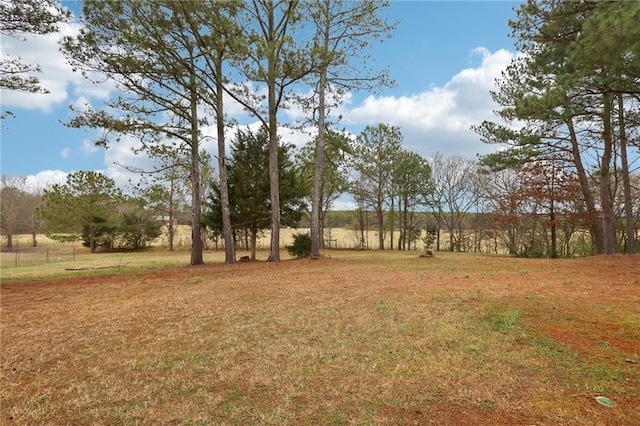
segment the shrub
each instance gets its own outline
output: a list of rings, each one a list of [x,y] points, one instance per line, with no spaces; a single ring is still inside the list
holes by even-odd
[[[301,258],[310,256],[311,248],[311,238],[309,233],[297,233],[293,235],[294,244],[286,246],[286,248],[291,256],[293,256],[297,258]]]

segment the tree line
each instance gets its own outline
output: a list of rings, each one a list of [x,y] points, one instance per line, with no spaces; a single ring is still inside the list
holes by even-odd
[[[637,24],[640,8],[638,2],[620,2],[539,0],[525,2],[517,11],[517,18],[509,23],[518,49],[522,53],[503,73],[492,96],[499,106],[497,122],[486,121],[474,128],[485,142],[501,145],[504,149],[483,158],[483,164],[493,170],[509,169],[517,171],[528,164],[542,163],[548,170],[545,181],[546,201],[545,212],[554,224],[557,197],[563,197],[565,176],[573,176],[579,189],[581,211],[598,254],[611,254],[617,252],[618,218],[623,218],[624,245],[626,253],[635,253],[638,211],[633,198],[638,189],[633,172],[637,169],[640,87],[640,28]],[[616,211],[616,203],[621,198],[623,212]]]
[[[187,203],[191,208],[190,224],[206,224],[224,242],[226,262],[234,262],[238,228],[242,225],[247,239],[254,240],[259,228],[271,229],[270,260],[279,261],[279,228],[287,219],[287,147],[280,142],[283,107],[297,104],[307,115],[307,124],[316,128],[316,137],[299,155],[306,157],[292,168],[298,185],[292,195],[306,194],[310,215],[311,257],[320,256],[323,216],[336,196],[349,191],[356,204],[356,218],[364,246],[364,230],[374,215],[379,248],[407,248],[417,236],[416,211],[432,211],[437,246],[441,229],[447,231],[449,250],[465,250],[481,241],[482,230],[493,229],[511,254],[530,255],[541,252],[552,257],[571,251],[564,247],[585,228],[594,253],[635,252],[638,227],[638,176],[634,163],[638,145],[638,81],[640,74],[640,29],[636,24],[640,9],[637,2],[531,0],[522,4],[510,26],[520,54],[504,71],[492,95],[499,107],[496,122],[486,121],[473,127],[483,142],[499,145],[501,149],[474,162],[458,156],[425,158],[404,150],[399,129],[385,124],[367,127],[355,139],[338,130],[338,118],[329,114],[345,91],[375,88],[390,83],[386,70],[370,70],[366,47],[391,35],[396,24],[383,18],[386,2],[298,1],[179,1],[89,0],[83,3],[81,33],[64,39],[61,48],[74,68],[93,81],[112,80],[120,91],[100,109],[87,105],[67,125],[103,129],[105,135],[96,143],[107,147],[124,135],[133,136],[155,164],[152,170],[137,170],[152,180],[151,187],[170,198],[180,177],[188,179]],[[261,148],[260,169],[268,180],[266,210],[249,214],[241,207],[239,176],[253,171],[239,155],[255,143]],[[228,157],[227,130],[236,122],[224,112],[231,99],[261,124],[259,132],[238,133]],[[211,123],[216,129],[216,180],[208,153],[202,152],[203,128]],[[192,225],[191,265],[202,263],[203,228]],[[486,219],[480,212],[490,214],[471,243],[468,234],[470,217]],[[212,205],[210,217],[202,217],[202,204]],[[28,78],[24,90],[38,90]],[[52,31],[47,20],[41,31]]]
[[[96,143],[105,147],[124,134],[139,139],[141,150],[167,167],[184,167],[189,177],[193,224],[201,221],[202,182],[199,168],[204,126],[213,125],[216,129],[218,170],[226,263],[234,262],[226,164],[226,131],[236,118],[227,116],[225,103],[231,99],[261,124],[268,136],[272,244],[270,260],[279,261],[280,196],[278,166],[278,135],[283,107],[298,104],[308,115],[307,124],[317,127],[318,141],[315,193],[311,217],[318,218],[326,128],[332,121],[329,113],[346,90],[369,89],[390,83],[386,70],[371,69],[372,58],[366,52],[370,43],[389,37],[395,25],[382,16],[389,2],[347,1],[325,1],[316,2],[279,0],[227,1],[134,1],[87,0],[83,2],[81,17],[82,29],[78,35],[66,37],[60,46],[73,68],[95,83],[110,81],[119,89],[117,95],[101,107],[85,106],[66,124],[73,127],[92,127],[104,130],[104,136]],[[0,11],[14,22],[22,23],[15,28],[2,28],[11,34],[53,32],[58,22],[69,19],[69,14],[53,0],[10,0]],[[202,264],[201,229],[193,226],[191,264]],[[38,91],[31,76],[12,88],[16,90]],[[314,219],[311,234],[317,256],[318,222]]]
[[[415,249],[419,243],[427,249],[509,254],[530,257],[564,257],[596,253],[578,179],[560,164],[538,161],[515,168],[492,170],[480,161],[472,161],[457,155],[446,157],[439,153],[430,158],[423,158],[402,148],[400,131],[397,127],[382,124],[368,127],[354,140],[335,131],[328,134],[327,162],[321,219],[322,245],[332,240],[332,228],[351,229],[353,247],[401,250]],[[162,226],[173,251],[172,237],[178,217],[181,224],[191,225],[187,176],[172,175],[129,189],[126,197],[112,180],[97,172],[78,172],[68,176],[66,184],[45,189],[43,195],[33,195],[19,184],[25,180],[3,178],[1,225],[9,243],[14,233],[32,233],[34,245],[36,233],[44,231],[49,237],[63,241],[79,238],[90,248],[143,247],[158,236],[158,229]],[[250,251],[250,257],[255,260],[257,239],[270,227],[270,206],[267,135],[263,129],[255,133],[247,130],[237,132],[226,160],[228,164],[230,208],[234,249],[240,246]],[[310,227],[315,141],[298,150],[283,143],[279,153],[282,225],[295,227]],[[207,189],[203,194],[202,246],[223,244],[219,185],[210,172]],[[620,191],[614,200],[616,240],[616,252],[626,252],[628,242],[625,225],[625,201]],[[330,211],[332,203],[342,194],[349,194],[356,205],[353,211],[338,213]],[[632,193],[633,211],[640,212],[640,190]],[[640,229],[637,212],[632,229],[636,237]],[[599,186],[596,175],[589,182],[595,192]],[[636,187],[640,181],[640,175],[634,174],[631,179]],[[212,169],[203,163],[202,170]]]
[[[235,119],[226,115],[225,102],[232,100],[258,121],[267,135],[270,207],[271,251],[270,260],[279,261],[279,229],[282,221],[278,134],[282,126],[282,108],[296,104],[309,114],[307,121],[316,127],[321,153],[326,128],[330,124],[328,110],[344,90],[372,87],[387,83],[386,72],[360,67],[370,63],[366,47],[374,40],[388,36],[395,25],[381,18],[387,2],[322,1],[318,2],[257,0],[245,1],[150,1],[84,1],[82,17],[83,29],[77,37],[69,37],[63,42],[62,49],[72,64],[89,78],[96,75],[110,79],[120,88],[119,95],[104,108],[86,107],[68,125],[98,127],[114,134],[128,134],[140,139],[144,151],[153,158],[161,158],[180,150],[191,181],[192,223],[201,223],[200,147],[203,137],[202,126],[213,125],[216,129],[220,206],[226,263],[234,262],[230,198],[226,159],[226,131]],[[201,230],[199,226],[193,226],[191,264],[202,264]],[[311,217],[317,217],[320,185],[316,184]],[[319,154],[315,179],[322,180],[322,158]],[[316,242],[320,238],[315,220],[311,237]]]
[[[43,231],[52,239],[61,241],[83,239],[93,253],[98,247],[109,248],[126,246],[136,248],[146,245],[158,236],[160,226],[166,227],[169,250],[173,250],[172,238],[178,213],[187,209],[193,210],[193,200],[188,191],[190,176],[176,172],[184,169],[168,167],[159,174],[147,175],[148,180],[128,188],[126,196],[113,180],[98,171],[80,171],[68,175],[65,184],[57,184],[43,190],[42,195],[30,194],[21,179],[3,181],[2,230],[10,247],[12,235],[23,232],[25,227],[15,221],[15,217],[29,217],[33,235]],[[425,159],[402,148],[400,128],[382,124],[368,127],[353,141],[347,134],[331,131],[327,133],[326,163],[321,196],[321,234],[326,214],[338,197],[347,192],[358,194],[359,199],[375,207],[379,217],[383,215],[389,196],[403,211],[405,228],[415,211],[425,206],[430,180],[430,169]],[[227,157],[228,191],[234,249],[242,235],[251,242],[251,257],[255,259],[256,242],[260,232],[271,228],[270,217],[271,206],[268,141],[267,129],[261,128],[255,133],[248,129],[238,131],[232,141],[230,153]],[[279,143],[279,167],[281,224],[296,227],[304,217],[311,217],[317,141],[313,140],[297,151],[293,145]],[[195,207],[205,213],[198,224],[183,218],[182,222],[206,231],[202,244],[209,238],[217,245],[224,231],[221,209],[221,190],[218,178],[213,176],[210,157],[202,152],[200,168],[203,192],[200,197],[206,202]],[[138,224],[136,244],[129,244],[123,226]],[[385,153],[376,164],[369,163],[373,156]],[[16,203],[9,203],[9,194],[15,194]],[[357,178],[351,178],[352,170],[359,170]]]

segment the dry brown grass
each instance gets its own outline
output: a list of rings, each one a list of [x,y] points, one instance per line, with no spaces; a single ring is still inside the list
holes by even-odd
[[[572,260],[531,260],[444,253],[422,260],[414,253],[328,251],[331,257],[309,260],[168,268],[71,279],[2,283],[2,377],[0,423],[7,424],[436,424],[640,424],[640,257],[615,256]],[[618,404],[614,409],[601,406],[593,399],[603,394]]]

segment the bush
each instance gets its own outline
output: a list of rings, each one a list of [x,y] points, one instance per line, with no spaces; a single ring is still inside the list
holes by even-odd
[[[311,238],[309,233],[297,233],[292,235],[294,240],[292,245],[285,246],[291,256],[293,256],[297,258],[301,258],[310,256],[311,250]]]

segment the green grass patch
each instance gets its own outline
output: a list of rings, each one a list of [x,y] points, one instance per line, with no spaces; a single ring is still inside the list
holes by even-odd
[[[484,311],[483,320],[488,324],[490,329],[506,335],[517,329],[523,328],[519,321],[521,314],[518,310],[504,310],[493,307],[485,307]]]

